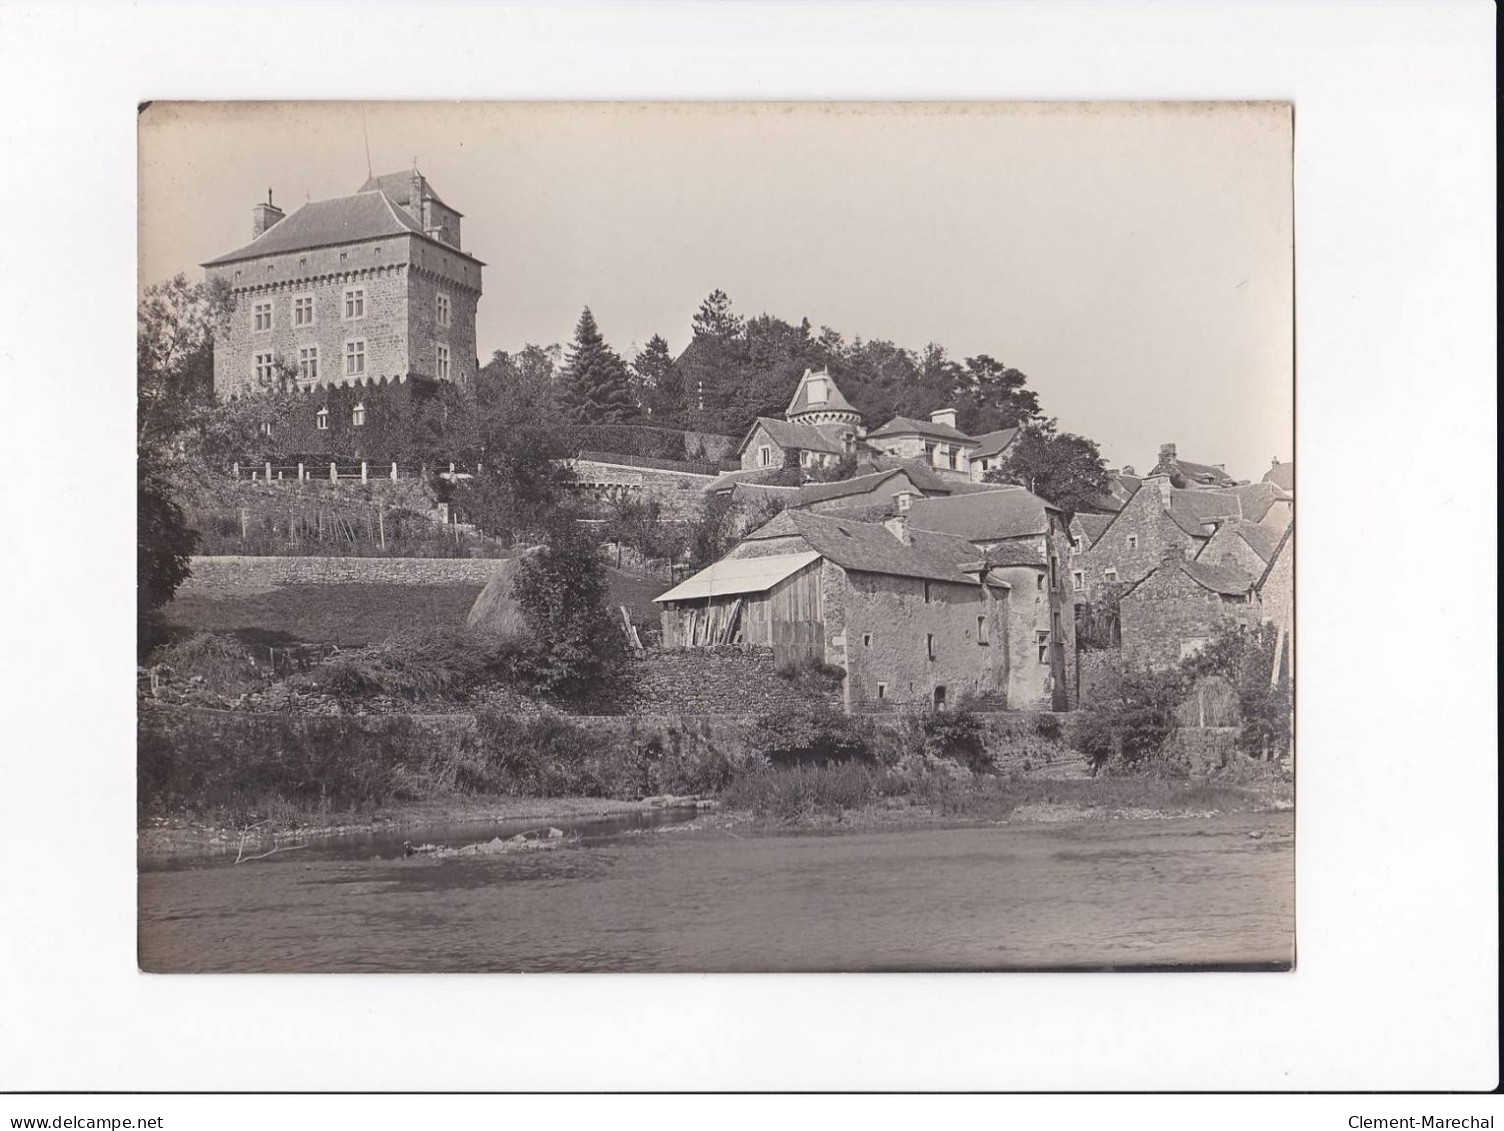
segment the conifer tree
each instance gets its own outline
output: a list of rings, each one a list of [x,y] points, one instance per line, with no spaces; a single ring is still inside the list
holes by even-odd
[[[627,369],[621,358],[606,344],[590,309],[586,306],[580,316],[562,376],[561,400],[573,420],[582,423],[621,423],[637,415]]]

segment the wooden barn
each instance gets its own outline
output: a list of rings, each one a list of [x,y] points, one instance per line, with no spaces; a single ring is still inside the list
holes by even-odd
[[[806,657],[824,659],[824,637],[819,569],[820,554],[812,550],[771,556],[721,559],[655,599],[662,607],[661,621],[664,647],[696,647],[718,644],[746,643],[772,646],[779,663]]]

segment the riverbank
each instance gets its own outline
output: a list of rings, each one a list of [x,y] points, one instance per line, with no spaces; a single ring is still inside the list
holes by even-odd
[[[472,797],[402,803],[365,812],[273,816],[242,827],[182,816],[145,818],[138,829],[138,860],[156,861],[188,856],[257,855],[302,844],[332,842],[347,836],[400,833],[415,834],[451,826],[479,827],[527,822],[576,824],[670,811],[684,813],[684,821],[665,830],[743,830],[757,835],[805,831],[868,831],[980,824],[1049,824],[1065,822],[1168,819],[1286,811],[1293,807],[1292,784],[1275,780],[1246,785],[1199,780],[1134,777],[1083,779],[1022,779],[982,778],[967,782],[928,782],[906,794],[844,797],[811,783],[814,773],[784,772],[766,775],[763,787],[755,792],[742,783],[718,797],[666,796],[626,801],[577,797],[542,798]]]

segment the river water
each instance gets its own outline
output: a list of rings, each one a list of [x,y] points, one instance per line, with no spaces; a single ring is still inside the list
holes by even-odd
[[[442,859],[403,856],[401,835],[349,839],[236,866],[223,857],[142,866],[139,883],[139,963],[146,971],[817,971],[1206,968],[1286,968],[1294,958],[1293,813],[765,836],[683,828],[684,813],[579,826],[558,850]],[[518,830],[491,825],[426,831],[422,840],[458,846]]]

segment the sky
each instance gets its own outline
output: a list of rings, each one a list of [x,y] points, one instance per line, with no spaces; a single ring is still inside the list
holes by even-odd
[[[766,313],[916,349],[937,341],[958,359],[984,352],[1023,371],[1060,428],[1096,439],[1109,466],[1152,467],[1161,443],[1174,442],[1181,456],[1254,480],[1293,451],[1293,306],[1292,121],[1288,105],[1264,103],[1061,104],[403,103],[156,103],[139,115],[139,257],[141,286],[182,273],[202,279],[201,262],[250,242],[251,207],[271,190],[283,209],[357,190],[371,167],[377,174],[419,167],[439,196],[463,213],[463,249],[486,263],[478,320],[478,354],[567,341],[583,306],[590,306],[609,342],[627,358],[655,332],[681,350],[700,300],[720,287],[744,316]]]

